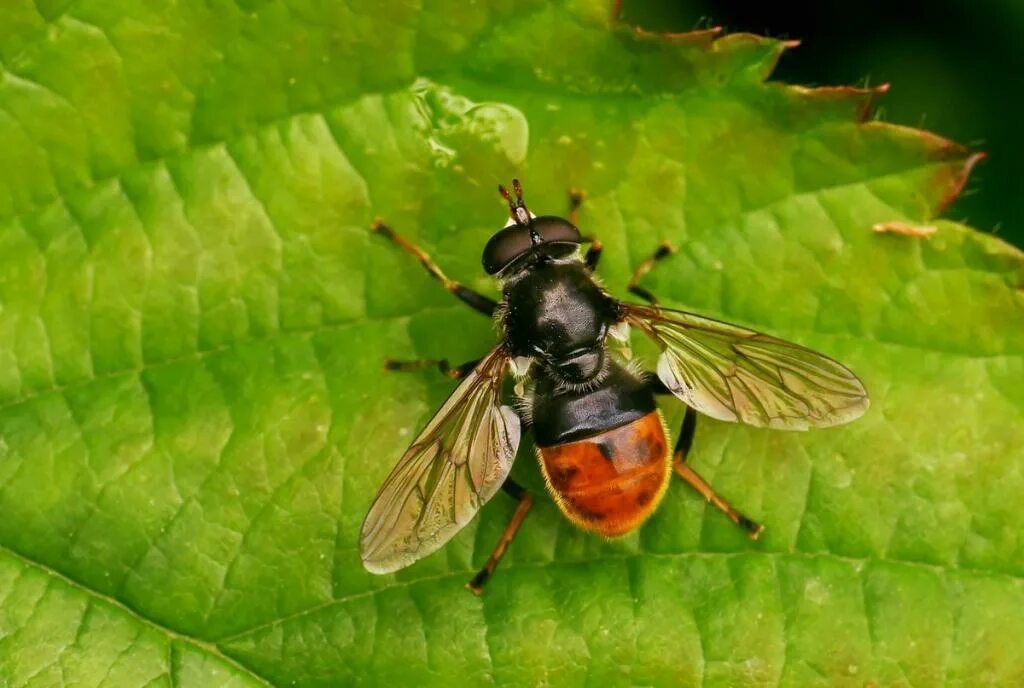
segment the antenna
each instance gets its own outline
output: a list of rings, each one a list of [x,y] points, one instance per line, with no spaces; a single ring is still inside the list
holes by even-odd
[[[543,242],[543,238],[539,235],[533,227],[531,215],[523,199],[523,190],[520,182],[518,178],[512,179],[512,185],[515,196],[515,201],[512,197],[507,188],[500,184],[498,186],[499,192],[508,203],[510,218],[519,226],[528,228],[530,232],[531,243],[536,246]]]

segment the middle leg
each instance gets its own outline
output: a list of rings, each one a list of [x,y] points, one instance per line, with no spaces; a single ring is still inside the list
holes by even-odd
[[[436,367],[440,373],[456,380],[460,380],[470,373],[481,359],[475,359],[453,367],[447,359],[429,359],[407,360],[385,359],[384,364],[385,369],[389,371],[413,371]]]

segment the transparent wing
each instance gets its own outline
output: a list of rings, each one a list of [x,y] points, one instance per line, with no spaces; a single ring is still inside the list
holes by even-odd
[[[520,441],[520,420],[511,407],[500,405],[501,385],[507,361],[505,354],[497,347],[489,353],[459,385],[401,458],[381,488],[362,525],[360,548],[364,566],[373,573],[387,573],[400,569],[437,550],[455,535],[497,491],[508,475]]]
[[[862,383],[849,369],[832,359],[795,344],[750,330],[685,312],[634,304],[625,304],[627,321],[653,338],[662,349],[657,368],[658,377],[677,396],[698,411],[718,419],[777,429],[804,430],[810,427],[825,427],[848,422],[862,415],[869,405],[867,393]]]

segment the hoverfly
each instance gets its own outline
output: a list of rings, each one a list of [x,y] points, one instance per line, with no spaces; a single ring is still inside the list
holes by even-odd
[[[602,252],[600,241],[580,235],[575,218],[583,194],[573,193],[569,218],[533,215],[525,205],[519,180],[513,180],[514,198],[502,185],[498,189],[508,203],[510,221],[487,241],[482,257],[483,269],[501,282],[502,298],[498,303],[448,278],[423,251],[377,220],[373,230],[413,255],[450,292],[476,310],[496,320],[502,340],[482,358],[453,368],[445,361],[387,361],[386,367],[395,371],[435,366],[461,382],[403,455],[378,492],[361,528],[360,551],[365,568],[380,575],[405,567],[444,546],[500,488],[518,500],[518,506],[489,560],[466,586],[479,594],[532,505],[531,495],[508,477],[522,436],[522,419],[532,432],[545,485],[564,516],[582,528],[613,539],[637,528],[659,506],[673,470],[755,539],[763,529],[720,497],[685,461],[695,433],[697,412],[722,420],[790,431],[837,425],[858,418],[870,403],[864,385],[846,366],[806,348],[738,326],[659,306],[654,297],[638,280],[673,251],[666,243],[637,267],[628,289],[648,304],[618,302],[592,277]],[[630,325],[650,337],[661,350],[654,376],[615,352],[609,339],[627,342]],[[688,405],[673,452],[654,395],[670,392]],[[516,379],[515,408],[502,402],[503,379],[509,373]]]

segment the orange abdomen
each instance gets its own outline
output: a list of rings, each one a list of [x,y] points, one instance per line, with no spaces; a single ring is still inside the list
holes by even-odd
[[[624,535],[640,525],[656,508],[668,483],[671,463],[665,430],[660,413],[655,410],[623,426],[580,440],[538,449],[541,466],[551,493],[564,514],[577,525],[609,537]]]

